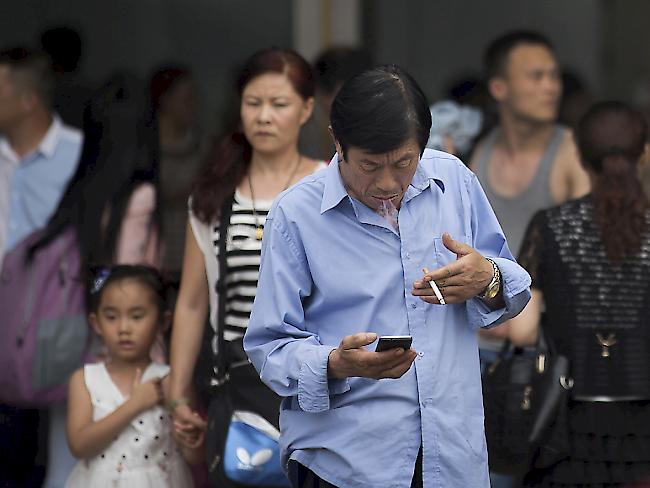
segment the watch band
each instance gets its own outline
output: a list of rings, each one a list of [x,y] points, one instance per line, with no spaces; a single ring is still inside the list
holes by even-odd
[[[492,279],[488,285],[483,292],[476,296],[481,299],[494,298],[498,292],[500,286],[501,278],[501,274],[498,266],[494,260],[490,258],[485,258],[492,264],[494,273]],[[496,294],[492,291],[496,289]]]

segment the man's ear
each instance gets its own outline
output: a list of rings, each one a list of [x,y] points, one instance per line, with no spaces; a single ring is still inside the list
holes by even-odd
[[[97,316],[95,313],[90,313],[88,317],[89,322],[92,328],[98,336],[102,337],[101,329],[99,326],[99,324]]]
[[[491,96],[498,102],[502,102],[506,98],[508,90],[506,81],[500,77],[492,77],[488,82],[488,89]]]
[[[344,161],[343,152],[342,148],[340,144],[335,138],[331,128],[330,126],[328,129],[333,138],[338,158],[339,162],[343,162]]]
[[[38,95],[34,91],[26,89],[21,89],[19,95],[20,104],[26,112],[32,112],[39,103],[40,99]]]
[[[650,143],[646,143],[644,146],[644,150],[640,158],[639,165],[640,168],[645,168],[650,162]]]

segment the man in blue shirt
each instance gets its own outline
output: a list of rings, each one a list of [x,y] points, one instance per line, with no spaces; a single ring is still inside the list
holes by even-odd
[[[81,132],[63,124],[50,108],[52,77],[48,57],[20,48],[0,52],[0,273],[4,256],[18,245],[27,236],[44,226],[57,207],[65,189],[78,164],[82,143]],[[37,486],[38,472],[32,467],[37,450],[39,417],[37,411],[0,405],[0,486]],[[65,444],[64,421],[65,406],[55,406],[50,413],[50,445]],[[50,466],[63,467],[73,461],[71,456],[61,456],[68,449],[50,448]],[[48,473],[51,479],[54,470]]]
[[[266,220],[258,291],[244,345],[262,380],[285,399],[280,413],[281,449],[294,487],[489,487],[476,330],[503,322],[520,312],[530,298],[528,274],[513,260],[502,232],[476,177],[455,157],[438,151],[424,150],[432,123],[426,99],[412,77],[393,65],[367,71],[346,82],[333,103],[331,121],[337,152],[329,167],[295,185],[277,198]],[[412,335],[413,348],[374,352],[373,341],[384,335]],[[443,301],[438,300],[429,281],[435,281]]]
[[[50,109],[52,82],[48,57],[17,48],[0,53],[0,267],[4,255],[34,231],[43,227],[55,210],[64,191],[78,164],[81,151],[82,135],[80,131],[64,124]]]

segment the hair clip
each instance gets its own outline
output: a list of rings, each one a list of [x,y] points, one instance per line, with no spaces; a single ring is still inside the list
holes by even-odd
[[[97,273],[92,285],[91,290],[91,294],[96,294],[101,291],[106,281],[110,275],[110,268],[101,268]]]

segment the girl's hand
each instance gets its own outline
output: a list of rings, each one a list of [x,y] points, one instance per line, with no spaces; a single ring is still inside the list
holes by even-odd
[[[140,411],[145,411],[150,409],[159,404],[164,404],[164,395],[162,387],[161,378],[154,378],[141,384],[142,372],[139,368],[137,368],[132,387],[130,399],[136,405],[137,405]]]
[[[173,427],[173,436],[176,441],[183,446],[190,449],[195,449],[203,443],[205,430],[207,429],[207,425],[197,412],[192,411],[187,404],[177,405],[172,414],[174,424]]]
[[[172,433],[173,438],[182,446],[191,450],[196,449],[202,445],[204,440],[207,425],[203,418],[196,412],[192,411],[187,404],[177,405],[172,414],[174,423]]]
[[[204,429],[193,427],[188,427],[182,428],[182,426],[174,422],[174,427],[172,431],[173,438],[181,445],[189,449],[196,449],[203,444],[205,435]],[[197,412],[192,414],[199,418],[200,418]]]

